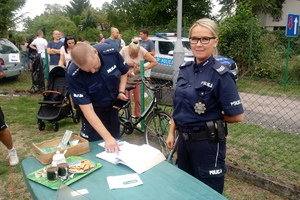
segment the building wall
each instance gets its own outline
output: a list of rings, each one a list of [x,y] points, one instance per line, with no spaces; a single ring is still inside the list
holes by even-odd
[[[300,0],[286,0],[285,3],[284,5],[283,3],[283,12],[281,21],[277,22],[273,21],[272,17],[271,17],[268,15],[261,15],[262,21],[262,26],[269,30],[273,30],[275,26],[276,27],[286,27],[287,21],[287,15],[289,14],[293,14],[300,15]]]

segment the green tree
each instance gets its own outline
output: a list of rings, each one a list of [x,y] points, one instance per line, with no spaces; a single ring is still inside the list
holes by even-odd
[[[65,33],[65,35],[77,35],[78,31],[78,29],[74,22],[70,20],[70,18],[66,16],[57,13],[53,13],[47,14],[44,13],[39,16],[35,17],[30,23],[29,21],[29,27],[27,31],[28,33],[32,33],[34,34],[40,29],[44,31],[45,35],[45,37],[48,41],[53,40],[52,36],[52,32],[55,30],[63,30]]]
[[[90,7],[91,7],[90,1],[88,0],[74,0],[70,1],[71,6],[67,5],[66,8],[66,12],[71,19],[73,17],[71,16],[81,15],[85,9],[89,8]]]
[[[144,24],[151,25],[164,25],[169,24],[172,20],[177,18],[177,12],[178,0],[151,0],[144,8],[141,14]],[[211,17],[212,3],[208,0],[201,0],[203,1],[195,0],[185,0],[183,4],[182,13],[183,17],[183,21],[188,23],[192,23],[198,19],[205,17]]]
[[[219,26],[220,33],[219,34],[219,39],[220,41],[218,45],[220,52],[220,54],[231,58],[237,61],[240,70],[243,75],[249,72],[248,65],[248,59],[251,52],[251,60],[254,62],[259,61],[262,48],[261,49],[262,43],[261,37],[262,31],[259,20],[253,16],[251,4],[249,2],[243,1],[238,4],[236,12],[237,14],[220,21]],[[255,43],[255,46],[251,45]]]
[[[252,11],[253,14],[258,15],[261,13],[268,14],[274,19],[272,20],[278,21],[281,19],[282,15],[282,11],[283,5],[285,2],[285,0],[270,0],[266,1],[258,0],[218,0],[218,2],[222,5],[221,12],[222,13],[232,13],[232,9],[236,7],[239,2],[241,2],[245,1],[250,3]]]
[[[85,18],[82,22],[83,28],[84,30],[89,27],[90,28],[97,28],[97,24],[95,18],[93,16],[91,11],[89,10],[88,10]]]
[[[102,10],[98,8],[97,9],[97,10],[93,8],[91,8],[90,11],[91,11],[93,16],[95,19],[95,20],[101,31],[107,30],[109,27],[109,25],[107,21],[107,14]]]
[[[3,0],[1,1],[0,2],[0,25],[0,37],[5,37],[6,34],[8,29],[15,27],[16,23],[20,21],[22,17],[17,15],[16,15],[15,11],[19,10],[21,8],[25,5],[26,1],[27,0]]]
[[[170,23],[174,24],[177,17],[177,10],[178,0],[113,0],[110,5],[107,3],[103,4],[103,11],[107,13],[107,19],[112,25],[122,29],[122,28],[139,27],[143,25],[152,26],[165,26]],[[210,17],[212,6],[211,1],[207,0],[185,0],[182,8],[183,12],[183,20],[188,23],[191,23],[196,20],[203,17]]]

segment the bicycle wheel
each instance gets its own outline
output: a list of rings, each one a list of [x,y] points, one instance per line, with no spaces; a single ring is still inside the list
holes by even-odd
[[[166,143],[166,138],[169,132],[169,128],[171,123],[171,116],[167,113],[163,111],[159,111],[155,113],[153,113],[147,117],[145,124],[145,135],[144,133],[145,139],[145,143],[158,149],[166,156],[170,153],[170,151],[167,146]]]
[[[120,121],[120,135],[121,137],[124,133],[129,134],[130,134],[129,131],[130,127],[128,126],[132,125],[132,124],[129,119],[129,114],[127,108],[121,108],[120,110],[119,108],[118,114]],[[130,125],[129,123],[130,121]]]

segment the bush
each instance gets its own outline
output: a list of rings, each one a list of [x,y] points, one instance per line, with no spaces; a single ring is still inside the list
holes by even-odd
[[[263,31],[261,30],[259,20],[253,16],[251,7],[249,3],[241,1],[238,5],[236,10],[236,14],[231,17],[226,18],[220,22],[219,27],[220,32],[219,36],[220,40],[219,46],[220,54],[224,56],[230,57],[236,61],[240,69],[241,74],[243,75],[248,73],[250,69],[247,68],[249,64],[253,65],[255,61],[256,62],[260,60],[260,54],[262,50],[261,45],[262,45],[261,36]],[[251,60],[251,63],[248,62]]]

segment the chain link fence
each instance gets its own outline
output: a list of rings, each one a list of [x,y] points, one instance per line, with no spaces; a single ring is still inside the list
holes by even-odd
[[[265,174],[275,179],[279,182],[291,184],[297,188],[300,188],[300,79],[300,39],[296,38],[287,38],[284,30],[267,31],[262,29],[253,31],[259,31],[260,38],[249,38],[252,36],[258,35],[258,33],[250,33],[246,43],[240,43],[241,46],[248,45],[240,48],[245,50],[243,59],[239,62],[239,56],[233,57],[220,49],[222,56],[226,56],[235,60],[239,68],[237,87],[241,97],[245,112],[245,121],[241,123],[229,124],[228,148],[227,159],[235,165],[239,165],[246,169]],[[161,102],[165,102],[172,103],[173,90],[169,88],[165,90]],[[259,48],[261,48],[259,57],[255,56]],[[288,40],[290,40],[290,49],[288,49]],[[154,80],[159,83],[160,80]]]

